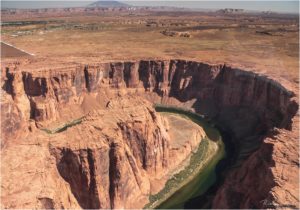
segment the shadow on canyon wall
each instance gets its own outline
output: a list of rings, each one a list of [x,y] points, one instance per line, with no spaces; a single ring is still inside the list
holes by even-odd
[[[152,60],[150,61],[123,62],[104,64],[97,66],[89,65],[63,73],[55,72],[49,76],[44,76],[40,73],[22,73],[22,78],[19,82],[15,76],[21,72],[10,72],[8,68],[5,74],[7,78],[2,88],[14,98],[23,92],[28,97],[31,113],[30,118],[37,121],[51,118],[50,112],[44,109],[57,108],[60,103],[68,104],[72,97],[77,97],[87,92],[97,92],[103,88],[100,80],[107,80],[109,85],[104,88],[144,88],[144,95],[153,92],[156,96],[149,100],[154,103],[158,101],[167,105],[194,108],[195,112],[203,115],[212,120],[221,131],[225,141],[228,157],[219,163],[217,168],[219,176],[217,183],[210,189],[207,195],[190,200],[185,207],[201,208],[204,201],[204,207],[223,208],[263,208],[260,201],[271,196],[270,191],[276,184],[270,168],[275,164],[272,158],[272,144],[264,143],[263,138],[275,136],[274,128],[291,129],[292,118],[298,112],[298,105],[294,98],[294,93],[288,90],[275,81],[264,76],[223,65],[211,65],[199,62],[179,60]],[[94,164],[89,152],[85,150],[84,162],[80,154],[75,156],[69,151],[64,151],[57,165],[58,170],[63,178],[70,184],[72,191],[78,202],[84,208],[101,208],[99,197],[96,191],[93,176]],[[81,164],[88,164],[90,172],[82,172]],[[14,125],[9,126],[10,121],[8,119],[5,132],[12,128],[19,129]],[[117,174],[111,174],[110,179],[117,178]],[[110,199],[113,199],[114,193],[110,191]],[[24,90],[13,83],[20,83]],[[6,115],[4,120],[13,117],[10,115]],[[49,102],[57,104],[50,107]],[[46,106],[36,106],[42,103]],[[206,202],[213,200],[213,204]],[[109,183],[114,181],[109,179]]]

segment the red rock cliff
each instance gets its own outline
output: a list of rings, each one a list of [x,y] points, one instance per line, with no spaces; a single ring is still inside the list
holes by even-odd
[[[298,109],[297,99],[292,91],[288,90],[277,82],[262,75],[229,67],[224,65],[209,65],[204,63],[179,60],[149,60],[151,61],[118,62],[102,64],[85,65],[56,70],[24,72],[20,70],[10,70],[6,72],[6,80],[3,86],[5,97],[11,96],[11,101],[3,106],[12,107],[9,112],[2,119],[2,129],[5,135],[10,136],[9,131],[16,131],[22,127],[18,125],[30,119],[43,123],[61,118],[66,107],[82,104],[86,94],[97,94],[98,102],[104,106],[108,104],[115,91],[122,91],[127,94],[143,96],[152,102],[188,107],[192,107],[195,111],[211,118],[221,127],[232,135],[233,142],[238,149],[235,166],[227,175],[224,183],[218,191],[213,203],[214,208],[264,208],[262,200],[266,199],[282,204],[294,204],[298,206],[298,189],[292,190],[290,186],[298,182],[298,142],[295,133],[295,115]],[[146,155],[146,147],[142,145],[137,145],[133,142],[129,142],[137,159],[144,164],[146,170],[150,159]],[[120,124],[126,139],[132,139],[135,135],[131,126]],[[73,153],[68,150],[61,150],[64,151],[60,159],[68,159],[73,156],[81,160],[80,151]],[[119,163],[118,157],[113,155],[119,148],[111,145],[107,152],[111,154],[115,166]],[[95,162],[95,151],[85,151],[86,162]],[[92,200],[95,194],[93,189],[83,187]],[[168,161],[162,153],[158,160],[163,160],[161,166]],[[284,174],[288,169],[293,176],[287,178]],[[164,145],[158,140],[153,139],[152,144]],[[75,183],[79,181],[66,176],[65,179]],[[84,203],[82,207],[95,207]],[[17,120],[11,121],[12,116]],[[118,177],[115,173],[111,177]]]

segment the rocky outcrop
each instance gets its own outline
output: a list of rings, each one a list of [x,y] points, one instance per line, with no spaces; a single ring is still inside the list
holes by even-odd
[[[231,164],[235,167],[228,173],[224,183],[218,192],[213,203],[214,208],[263,208],[261,200],[268,199],[281,204],[290,203],[297,205],[299,200],[297,191],[292,190],[288,187],[285,192],[286,196],[281,195],[279,186],[289,186],[285,183],[297,183],[297,163],[298,151],[294,149],[292,157],[284,163],[278,164],[278,156],[287,154],[279,148],[287,148],[286,142],[298,148],[297,138],[288,138],[295,133],[295,127],[293,123],[298,107],[294,93],[268,77],[251,72],[233,68],[225,65],[211,65],[199,62],[179,60],[143,60],[145,61],[118,62],[85,65],[59,70],[50,70],[26,72],[18,72],[21,70],[7,70],[3,89],[19,112],[13,112],[16,119],[22,123],[30,119],[40,123],[52,122],[63,118],[68,114],[66,110],[76,110],[72,115],[80,115],[89,111],[82,111],[79,107],[87,95],[96,95],[96,100],[105,107],[115,107],[110,99],[118,95],[122,97],[126,95],[143,97],[154,103],[161,103],[189,108],[212,119],[217,125],[231,134],[233,143],[236,148],[236,162]],[[121,172],[111,168],[105,169],[111,172],[111,179],[115,185],[109,187],[110,195],[100,196],[103,189],[95,189],[96,178],[91,174],[96,172],[92,162],[98,162],[105,165],[123,165],[124,158],[128,159],[127,163],[134,171],[137,165],[149,174],[158,174],[168,165],[167,144],[162,140],[163,133],[161,129],[148,131],[144,134],[141,124],[119,123],[120,134],[130,148],[132,154],[128,155],[123,147],[113,143],[106,145],[107,149],[104,153],[112,157],[104,163],[98,161],[97,150],[69,150],[63,147],[56,151],[60,174],[70,185],[74,195],[82,208],[112,207],[119,208],[124,207],[126,198],[119,200],[122,194],[118,180]],[[8,120],[12,116],[8,116],[2,120],[8,123],[2,129],[7,133],[10,127],[16,134],[20,128]],[[287,180],[279,174],[278,170],[284,164],[287,170],[293,171],[292,178]],[[151,153],[153,145],[160,146],[155,157]],[[81,171],[79,176],[73,177],[67,173],[74,174],[71,168]],[[79,168],[79,162],[86,164],[86,169]],[[110,205],[100,203],[104,200],[110,200]],[[150,112],[153,122],[156,114]],[[78,182],[84,186],[74,186]],[[232,200],[238,196],[239,202]],[[282,137],[281,133],[286,133],[286,137]],[[121,147],[123,152],[118,151]]]
[[[255,112],[255,120],[261,122],[261,130],[275,127],[290,128],[292,118],[296,113],[298,106],[295,100],[291,100],[294,96],[292,92],[287,90],[278,83],[264,76],[221,65],[211,65],[195,62],[191,62],[179,60],[173,60],[169,61],[155,61],[123,62],[107,64],[80,66],[74,69],[58,71],[23,73],[22,81],[20,81],[20,73],[8,71],[5,86],[6,92],[12,95],[14,100],[18,100],[27,107],[29,103],[25,101],[27,97],[31,105],[31,118],[39,121],[50,120],[55,120],[59,112],[60,107],[66,104],[77,104],[81,103],[81,97],[84,93],[115,89],[130,89],[134,88],[138,90],[144,89],[147,92],[155,92],[164,99],[172,97],[184,102],[196,99],[196,101],[193,105],[196,111],[211,117],[219,116],[217,121],[226,121],[226,114],[233,111],[237,114],[236,110],[247,109],[250,113]],[[235,125],[228,125],[237,135],[249,135],[244,131],[239,134]],[[253,128],[245,128],[252,132]],[[21,113],[28,114],[24,109]]]
[[[93,110],[83,117],[82,122],[50,136],[44,131],[36,129],[26,133],[20,138],[22,151],[12,165],[8,160],[1,166],[7,170],[2,180],[7,182],[3,187],[2,203],[3,207],[20,208],[26,206],[41,208],[81,208],[88,209],[111,208],[141,208],[148,203],[149,195],[161,189],[172,174],[174,170],[178,168],[182,162],[188,160],[190,155],[189,140],[196,149],[198,143],[205,135],[204,131],[197,126],[191,130],[192,138],[189,138],[185,145],[177,146],[181,153],[176,155],[171,151],[174,147],[168,132],[164,127],[167,119],[162,120],[161,116],[157,114],[151,104],[143,99],[135,96],[114,96],[110,102],[110,106]],[[31,182],[26,178],[20,187],[13,184],[17,176],[25,176],[29,178],[40,177],[30,188]],[[5,159],[17,154],[14,143],[5,148]],[[39,153],[30,158],[31,148],[39,149]],[[21,159],[24,166],[13,172],[14,164],[20,164]],[[53,180],[43,184],[46,175]],[[40,165],[41,170],[36,171],[36,165]],[[17,190],[13,197],[8,196]],[[12,205],[14,199],[20,200]],[[35,157],[43,153],[41,158]],[[64,186],[59,189],[60,184]],[[91,96],[86,100],[91,100]]]

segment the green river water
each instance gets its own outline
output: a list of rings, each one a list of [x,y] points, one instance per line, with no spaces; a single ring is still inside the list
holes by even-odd
[[[220,132],[210,123],[202,117],[202,116],[187,110],[184,110],[179,108],[162,106],[163,105],[156,105],[155,108],[157,112],[172,113],[191,120],[203,128],[206,133],[207,137],[201,141],[198,149],[191,157],[189,165],[184,169],[177,174],[167,182],[165,188],[157,194],[150,196],[150,202],[145,208],[171,209],[180,209],[184,207],[185,202],[192,198],[203,195],[216,181],[216,174],[215,169],[218,162],[226,156],[225,148]],[[198,166],[206,157],[207,147],[213,142],[218,144],[218,148],[214,155],[209,159],[205,165],[201,167]],[[167,198],[163,195],[173,188],[176,192]],[[180,183],[186,179],[190,179],[190,181],[181,187],[176,187],[176,185],[180,185]],[[188,172],[194,169],[197,169],[198,171],[192,174]]]
[[[202,127],[206,134],[206,138],[202,139],[197,150],[191,156],[189,164],[185,168],[168,180],[163,189],[158,193],[149,197],[150,203],[143,208],[173,209],[180,209],[184,208],[184,204],[190,199],[203,195],[216,181],[216,174],[215,169],[218,162],[226,156],[225,147],[220,132],[215,128],[213,124],[204,119],[202,116],[190,111],[174,107],[168,107],[161,105],[155,105],[156,112],[161,112],[175,114],[179,116],[190,120]],[[64,131],[68,128],[81,123],[83,118],[83,117],[67,123],[55,129],[50,130],[48,129],[41,129],[50,134],[52,134]],[[218,148],[214,154],[207,160],[208,151],[212,144],[216,144]],[[207,162],[203,165],[203,161]]]

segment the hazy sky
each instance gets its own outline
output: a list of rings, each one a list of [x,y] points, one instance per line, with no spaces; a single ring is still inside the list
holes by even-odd
[[[172,0],[158,1],[147,1],[139,0],[131,1],[121,0],[119,1],[124,2],[134,6],[172,6],[194,8],[212,9],[233,8],[239,8],[248,10],[269,11],[282,12],[295,13],[299,13],[299,0],[289,1],[261,1],[257,0],[251,1],[242,0],[236,1],[205,1],[201,0],[195,1],[176,1]],[[76,1],[72,0],[66,1],[52,1],[46,0],[28,1],[24,0],[18,1],[10,0],[1,1],[2,8],[34,8],[57,7],[74,7],[85,6],[93,2],[89,0],[85,1]]]

